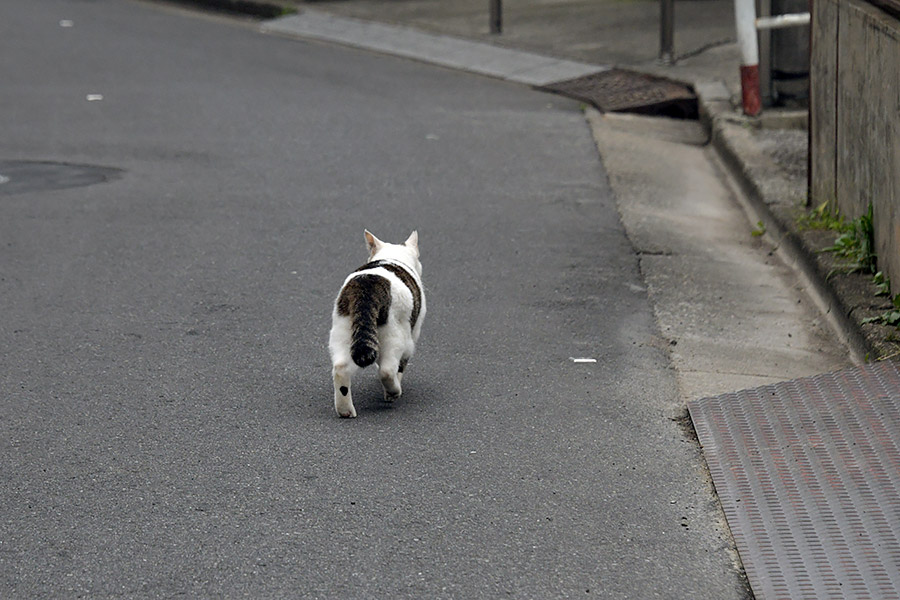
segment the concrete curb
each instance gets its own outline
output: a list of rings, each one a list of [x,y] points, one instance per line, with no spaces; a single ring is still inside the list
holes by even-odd
[[[310,40],[317,40],[366,50],[528,85],[537,86],[603,71],[609,67],[549,57],[543,55],[445,35],[425,33],[415,28],[344,17],[337,17],[327,12],[313,9],[304,9],[301,13],[267,21],[261,25],[263,32]]]

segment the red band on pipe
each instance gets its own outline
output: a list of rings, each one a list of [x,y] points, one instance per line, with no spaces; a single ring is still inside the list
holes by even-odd
[[[761,103],[759,79],[759,70],[758,65],[740,66],[743,113],[749,116],[757,116],[761,110]]]

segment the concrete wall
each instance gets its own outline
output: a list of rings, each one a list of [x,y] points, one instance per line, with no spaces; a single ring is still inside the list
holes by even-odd
[[[876,245],[880,267],[891,277],[895,293],[900,292],[900,20],[860,0],[813,0],[813,9],[810,81],[810,156],[811,168],[810,191],[813,206],[828,200],[850,219],[866,213],[869,202],[873,203]]]

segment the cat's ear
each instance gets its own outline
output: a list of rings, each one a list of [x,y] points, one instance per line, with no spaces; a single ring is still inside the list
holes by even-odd
[[[373,256],[383,247],[384,243],[373,235],[367,230],[365,230],[364,235],[369,251],[370,258]]]
[[[417,231],[414,230],[409,237],[404,243],[404,245],[414,250],[417,257],[419,256],[418,243],[418,236]]]

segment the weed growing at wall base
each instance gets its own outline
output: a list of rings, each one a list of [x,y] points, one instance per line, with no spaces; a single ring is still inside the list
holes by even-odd
[[[840,235],[831,247],[825,248],[822,252],[831,252],[847,261],[839,267],[848,273],[859,272],[870,273],[874,275],[877,271],[877,256],[874,249],[873,205],[870,203],[866,214],[845,224]]]
[[[801,215],[797,220],[798,227],[802,230],[810,229],[840,231],[844,231],[846,227],[844,216],[835,211],[831,211],[831,201],[825,201],[814,209]]]
[[[862,324],[875,323],[893,326],[900,326],[900,293],[892,298],[893,310],[889,310],[878,316],[864,319],[862,320]]]
[[[882,271],[878,271],[873,277],[873,282],[876,287],[876,296],[890,296],[891,287],[890,286],[890,280]]]

